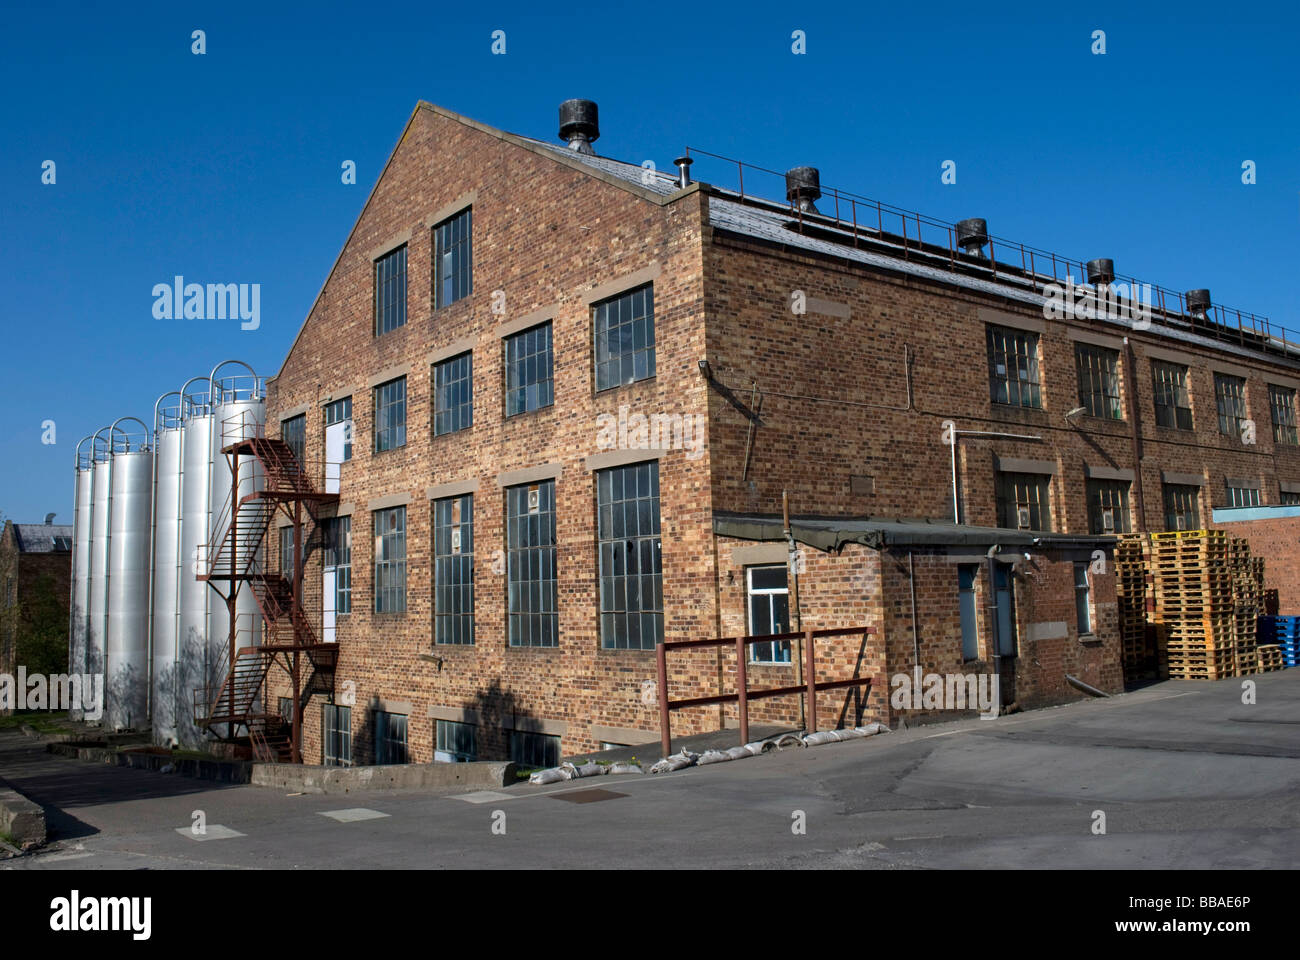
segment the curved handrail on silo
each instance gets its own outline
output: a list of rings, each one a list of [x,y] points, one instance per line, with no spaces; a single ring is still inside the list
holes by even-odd
[[[93,441],[96,435],[92,434],[82,438],[76,446],[75,451],[75,468],[79,471],[88,468],[91,461],[90,459],[85,460],[87,467],[82,466],[83,461],[82,446],[88,441]]]
[[[209,377],[210,392],[213,402],[224,402],[224,397],[219,401],[215,398],[225,391],[216,375],[224,367],[230,365],[237,365],[243,367],[251,377],[253,383],[249,389],[249,400],[259,400],[264,398],[263,384],[253,368],[244,361],[231,359],[220,362],[213,369]],[[236,385],[230,391],[237,396],[239,389]]]
[[[200,375],[187,380],[179,391],[181,402],[181,419],[184,420],[193,415],[190,404],[205,407],[209,406],[211,402],[210,391],[201,404],[195,404],[194,398],[186,393],[191,384],[198,382],[203,383],[209,383],[210,390],[210,377],[204,377]]]
[[[119,451],[115,442],[110,446],[110,454],[131,452],[131,439],[133,434],[117,427],[120,423],[133,421],[139,424],[143,431],[144,442],[138,445],[136,452],[147,452],[152,448],[151,439],[152,435],[149,426],[140,418],[132,416],[125,416],[117,419],[111,426],[110,430],[121,434],[125,449]]]

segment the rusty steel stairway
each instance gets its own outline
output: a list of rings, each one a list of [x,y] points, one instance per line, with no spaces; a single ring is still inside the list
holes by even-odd
[[[262,436],[263,427],[239,423],[237,435],[244,437],[223,447],[232,471],[232,493],[214,528],[224,531],[218,541],[208,545],[206,564],[196,575],[220,593],[232,612],[226,651],[230,664],[223,683],[215,690],[204,688],[194,690],[195,722],[221,739],[238,742],[246,739],[256,760],[301,762],[301,715],[312,694],[332,693],[337,654],[337,645],[319,640],[302,606],[302,585],[307,523],[317,524],[320,505],[338,501],[338,494],[322,492],[285,441]],[[263,545],[277,511],[282,511],[294,522],[294,579],[260,570]],[[261,643],[240,646],[237,640],[234,598],[240,589],[251,590],[263,625]],[[293,692],[289,719],[270,707],[267,683],[272,667],[278,665],[287,673]],[[241,493],[241,458],[256,489]]]

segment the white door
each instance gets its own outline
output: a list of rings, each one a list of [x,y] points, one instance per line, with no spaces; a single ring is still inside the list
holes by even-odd
[[[324,642],[336,642],[335,630],[336,616],[336,589],[337,569],[331,565],[323,568],[322,594],[323,598],[322,633]]]
[[[344,459],[344,450],[347,433],[348,421],[344,421],[327,425],[325,435],[325,452],[326,456],[325,477],[325,493],[339,493],[340,466]]]

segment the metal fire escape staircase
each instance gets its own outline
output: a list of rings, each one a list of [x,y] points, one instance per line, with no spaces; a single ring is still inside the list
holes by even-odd
[[[195,722],[222,740],[241,741],[246,735],[256,760],[301,762],[301,716],[313,693],[332,694],[338,646],[319,640],[302,606],[302,568],[305,564],[306,522],[317,523],[320,505],[338,501],[338,493],[322,493],[291,448],[282,440],[254,434],[224,447],[233,479],[231,496],[213,528],[225,531],[219,540],[208,546],[206,564],[196,575],[220,593],[230,612],[230,632],[224,653],[229,665],[224,680],[218,688],[195,689]],[[278,511],[283,511],[295,524],[294,579],[262,570],[262,546]],[[241,646],[234,605],[239,590],[250,589],[263,623],[261,642]],[[286,718],[270,708],[265,686],[272,667],[279,665],[287,674],[293,690],[293,717]],[[250,471],[262,481],[255,491],[240,493],[241,459],[247,476]],[[241,423],[234,435],[262,432],[261,424],[246,430]]]

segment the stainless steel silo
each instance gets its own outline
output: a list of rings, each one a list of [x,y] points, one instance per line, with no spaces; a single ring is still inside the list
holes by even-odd
[[[181,545],[181,480],[182,429],[180,392],[174,391],[161,397],[156,401],[154,422],[153,515],[150,641],[151,676],[150,711],[154,743],[164,745],[178,743],[178,716],[190,708],[192,694],[177,684],[177,666]],[[166,403],[173,398],[177,399],[173,406]]]
[[[209,390],[213,420],[210,497],[211,505],[209,543],[216,544],[226,535],[230,525],[233,505],[242,498],[262,487],[264,480],[260,466],[254,458],[244,455],[237,460],[238,478],[234,476],[234,459],[224,450],[239,441],[264,435],[265,415],[265,393],[263,384],[251,367],[239,361],[225,361],[215,367],[211,374]],[[222,581],[223,591],[228,583],[234,592],[235,636],[232,649],[230,634],[230,609],[215,591],[211,591],[209,614],[209,647],[222,666],[218,683],[223,680],[237,648],[260,643],[261,619],[251,585],[245,581]],[[262,544],[237,543],[235,551],[235,572],[258,569]],[[257,511],[264,505],[256,503],[242,506],[241,511]],[[229,573],[228,560],[215,573]],[[243,369],[232,375],[227,371],[232,367]]]
[[[102,676],[104,672],[107,625],[109,546],[109,523],[111,504],[110,484],[112,467],[110,429],[106,426],[95,434],[91,444],[91,490],[89,560],[88,568],[85,673]]]
[[[124,417],[115,422],[110,432],[110,487],[105,686],[105,726],[111,729],[143,728],[147,723],[150,663],[148,650],[152,484],[153,457],[149,427],[135,417]],[[134,423],[139,429],[127,428]]]
[[[88,442],[93,443],[94,438],[90,435],[78,443],[76,450],[71,597],[69,608],[69,658],[68,673],[73,674],[86,674],[86,662],[90,561],[92,489],[91,453],[83,449]],[[79,704],[72,704],[69,713],[71,718],[78,721],[83,717]]]
[[[181,419],[180,526],[177,577],[177,623],[174,680],[179,706],[176,718],[178,741],[186,745],[193,745],[207,739],[194,722],[194,691],[208,688],[215,670],[209,647],[208,607],[211,590],[206,582],[195,579],[206,563],[206,545],[209,539],[210,477],[213,420],[209,394],[189,392],[191,385],[206,385],[210,379],[195,377],[181,388],[180,415]]]

